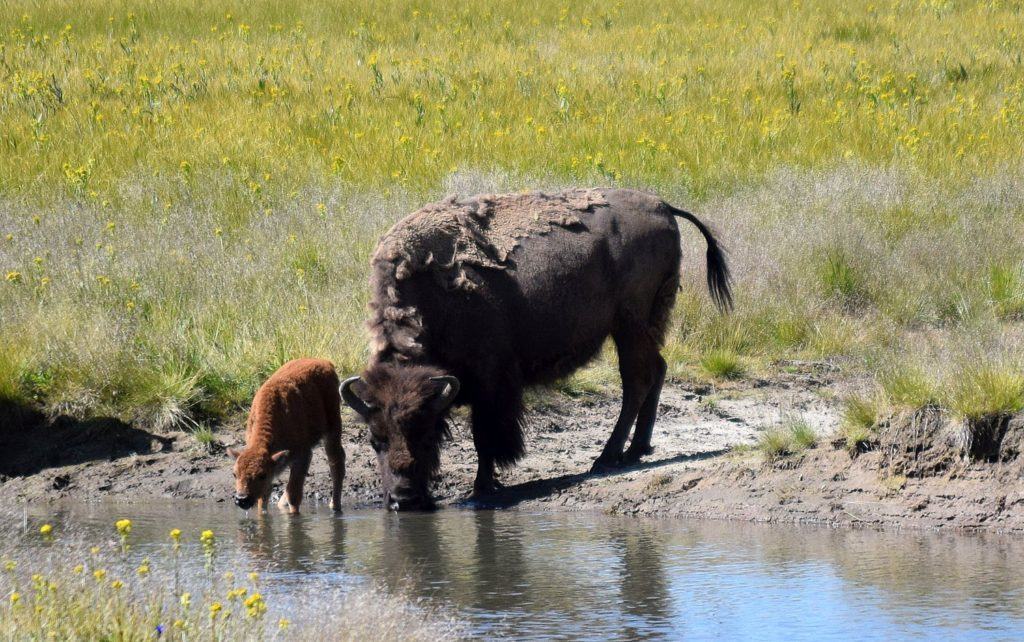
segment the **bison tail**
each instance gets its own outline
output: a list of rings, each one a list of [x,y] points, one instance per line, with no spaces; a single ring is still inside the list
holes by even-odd
[[[733,301],[731,289],[731,274],[725,257],[725,253],[712,232],[701,220],[691,213],[668,205],[673,215],[685,219],[694,224],[704,237],[707,244],[706,260],[707,268],[707,282],[710,295],[720,311],[727,312],[733,308]]]

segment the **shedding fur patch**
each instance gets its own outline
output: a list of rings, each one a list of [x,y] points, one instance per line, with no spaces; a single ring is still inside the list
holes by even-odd
[[[448,276],[448,285],[455,289],[473,289],[462,268],[465,264],[494,269],[507,269],[509,256],[523,238],[545,234],[555,227],[570,227],[581,224],[581,214],[608,203],[599,189],[577,189],[554,194],[546,194],[539,192],[479,195],[460,200],[455,196],[426,206],[397,223],[381,240],[373,260],[394,263],[396,280],[402,280],[414,273],[428,269]]]
[[[382,238],[372,259],[373,272],[371,286],[374,297],[371,308],[374,313],[369,325],[374,337],[374,353],[391,352],[398,355],[418,356],[420,347],[417,340],[422,324],[416,309],[401,306],[397,296],[397,283],[415,274],[430,271],[445,290],[473,291],[477,286],[466,266],[503,270],[513,267],[508,258],[524,238],[546,234],[556,227],[569,228],[582,224],[583,215],[608,204],[602,189],[572,189],[552,194],[537,192],[479,195],[461,199],[454,195],[436,203],[429,204],[398,222]]]

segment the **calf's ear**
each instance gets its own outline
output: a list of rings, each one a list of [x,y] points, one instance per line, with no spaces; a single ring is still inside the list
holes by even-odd
[[[226,451],[229,457],[233,459],[237,459],[240,455],[242,451],[229,446]]]

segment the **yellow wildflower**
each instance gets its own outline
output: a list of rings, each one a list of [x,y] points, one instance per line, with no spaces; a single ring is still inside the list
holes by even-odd
[[[98,569],[93,572],[94,578],[98,581],[102,581],[106,575],[106,570],[102,569]]]
[[[123,587],[123,583],[119,580],[115,580],[111,583],[111,587],[115,590],[118,590]]]
[[[43,536],[47,536],[51,535],[53,528],[51,524],[45,524],[40,527],[40,532]]]
[[[17,603],[20,599],[21,598],[20,593],[15,592],[10,595],[10,601],[12,605]]]
[[[191,594],[188,592],[183,592],[180,597],[180,602],[181,606],[185,609],[189,608],[191,601]]]
[[[121,519],[116,522],[115,526],[119,534],[123,536],[128,534],[131,532],[132,524],[131,520],[127,519]]]
[[[20,283],[22,279],[22,273],[15,271],[8,271],[5,277],[8,282],[16,283]]]

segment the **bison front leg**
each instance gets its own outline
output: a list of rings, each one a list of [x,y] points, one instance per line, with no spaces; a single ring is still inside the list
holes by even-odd
[[[482,399],[478,399],[473,402],[471,417],[473,438],[478,457],[478,470],[474,484],[474,495],[478,496],[491,494],[500,489],[502,485],[495,479],[495,465],[506,466],[514,463],[524,455],[524,446],[521,421],[522,405],[521,392],[518,385],[509,384],[495,387]]]
[[[302,501],[304,485],[311,459],[311,452],[294,455],[291,461],[289,476],[284,493],[279,501],[279,507],[293,514],[297,514]]]

